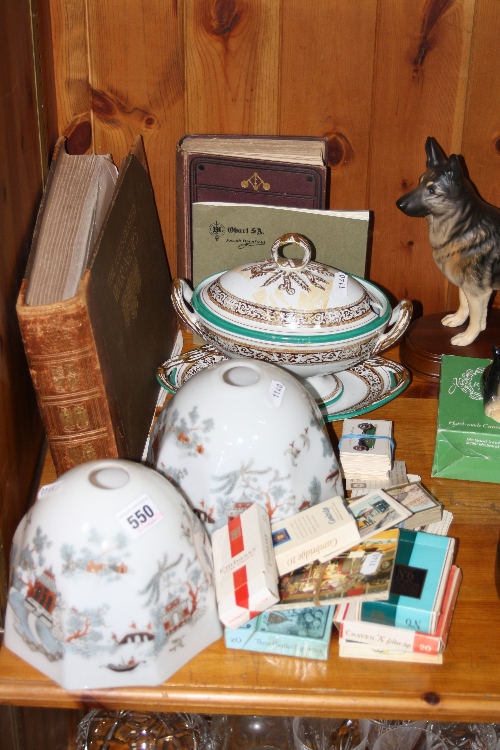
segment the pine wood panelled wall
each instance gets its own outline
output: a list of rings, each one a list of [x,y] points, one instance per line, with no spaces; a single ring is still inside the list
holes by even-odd
[[[347,210],[368,207],[368,168],[370,152],[370,114],[372,99],[377,13],[377,3],[369,0],[352,3],[341,0],[322,0],[312,3],[294,0],[283,3],[280,90],[280,128],[283,133],[299,132],[305,135],[323,135],[329,138],[330,194],[330,207]]]
[[[374,220],[369,275],[396,299],[408,297],[414,301],[418,312],[430,313],[451,308],[456,293],[434,267],[425,222],[405,217],[395,208],[395,200],[415,183],[424,166],[424,145],[427,135],[435,136],[446,151],[462,153],[478,190],[488,200],[499,203],[500,126],[497,113],[498,92],[500,5],[494,0],[285,0],[50,0],[58,130],[69,135],[69,148],[110,151],[118,164],[136,133],[144,136],[169,258],[175,274],[175,142],[186,133],[234,133],[327,135],[331,176],[329,204],[332,209],[371,209]]]
[[[33,51],[29,7],[25,4],[0,0],[0,153],[0,626],[2,621],[7,570],[12,536],[25,510],[36,474],[43,433],[15,313],[15,303],[27,260],[31,233],[42,190],[42,163],[39,140]]]
[[[466,154],[469,171],[474,182],[486,200],[496,205],[500,205],[500,73],[499,60],[500,4],[494,0],[480,3],[477,7],[474,21],[473,52],[468,73],[468,97],[464,120],[462,143],[462,151]]]

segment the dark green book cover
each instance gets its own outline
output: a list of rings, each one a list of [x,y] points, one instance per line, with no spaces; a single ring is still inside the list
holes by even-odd
[[[90,263],[93,294],[102,336],[100,344],[104,347],[109,369],[107,375],[116,400],[116,415],[127,446],[128,458],[140,460],[153,418],[159,390],[155,375],[158,367],[171,354],[175,316],[172,309],[170,292],[171,278],[149,174],[142,162],[134,153],[130,153],[120,171],[112,202]],[[142,146],[137,155],[144,158]]]

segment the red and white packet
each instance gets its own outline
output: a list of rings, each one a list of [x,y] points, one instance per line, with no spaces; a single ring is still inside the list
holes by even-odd
[[[279,601],[278,586],[278,573],[273,548],[270,522],[266,510],[257,504],[253,504],[239,516],[231,519],[228,524],[214,531],[211,536],[217,601],[220,620],[227,627],[234,629],[241,626]]]

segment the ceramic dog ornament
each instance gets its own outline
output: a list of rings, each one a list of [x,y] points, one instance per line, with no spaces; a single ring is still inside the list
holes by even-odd
[[[425,147],[427,157],[426,170],[420,178],[418,186],[401,197],[395,204],[408,216],[426,217],[429,230],[429,239],[437,266],[448,279],[459,288],[459,308],[455,313],[447,315],[442,319],[443,325],[453,327],[462,326],[469,317],[468,328],[451,339],[451,343],[458,346],[470,345],[486,327],[488,303],[493,291],[500,289],[500,209],[488,204],[479,197],[463,173],[457,154],[452,154],[448,159],[435,139],[428,136]]]

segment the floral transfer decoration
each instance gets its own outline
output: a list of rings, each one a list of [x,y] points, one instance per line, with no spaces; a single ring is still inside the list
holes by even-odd
[[[262,261],[254,265],[250,265],[245,269],[244,273],[249,275],[250,279],[261,277],[267,277],[261,286],[269,286],[278,283],[278,289],[285,292],[289,295],[295,295],[296,287],[308,293],[312,287],[325,291],[328,282],[328,277],[334,278],[336,270],[323,265],[312,262],[308,263],[306,267],[301,269],[300,273],[295,272],[287,268],[278,267],[274,261]]]
[[[372,314],[370,299],[366,291],[360,300],[340,308],[318,309],[309,311],[282,309],[249,302],[232,295],[221,286],[220,280],[215,280],[207,289],[202,291],[202,298],[206,295],[212,304],[222,311],[230,313],[251,322],[258,322],[273,325],[304,329],[311,328],[316,329],[329,326],[342,326],[353,321],[360,323],[364,322],[364,318]]]

